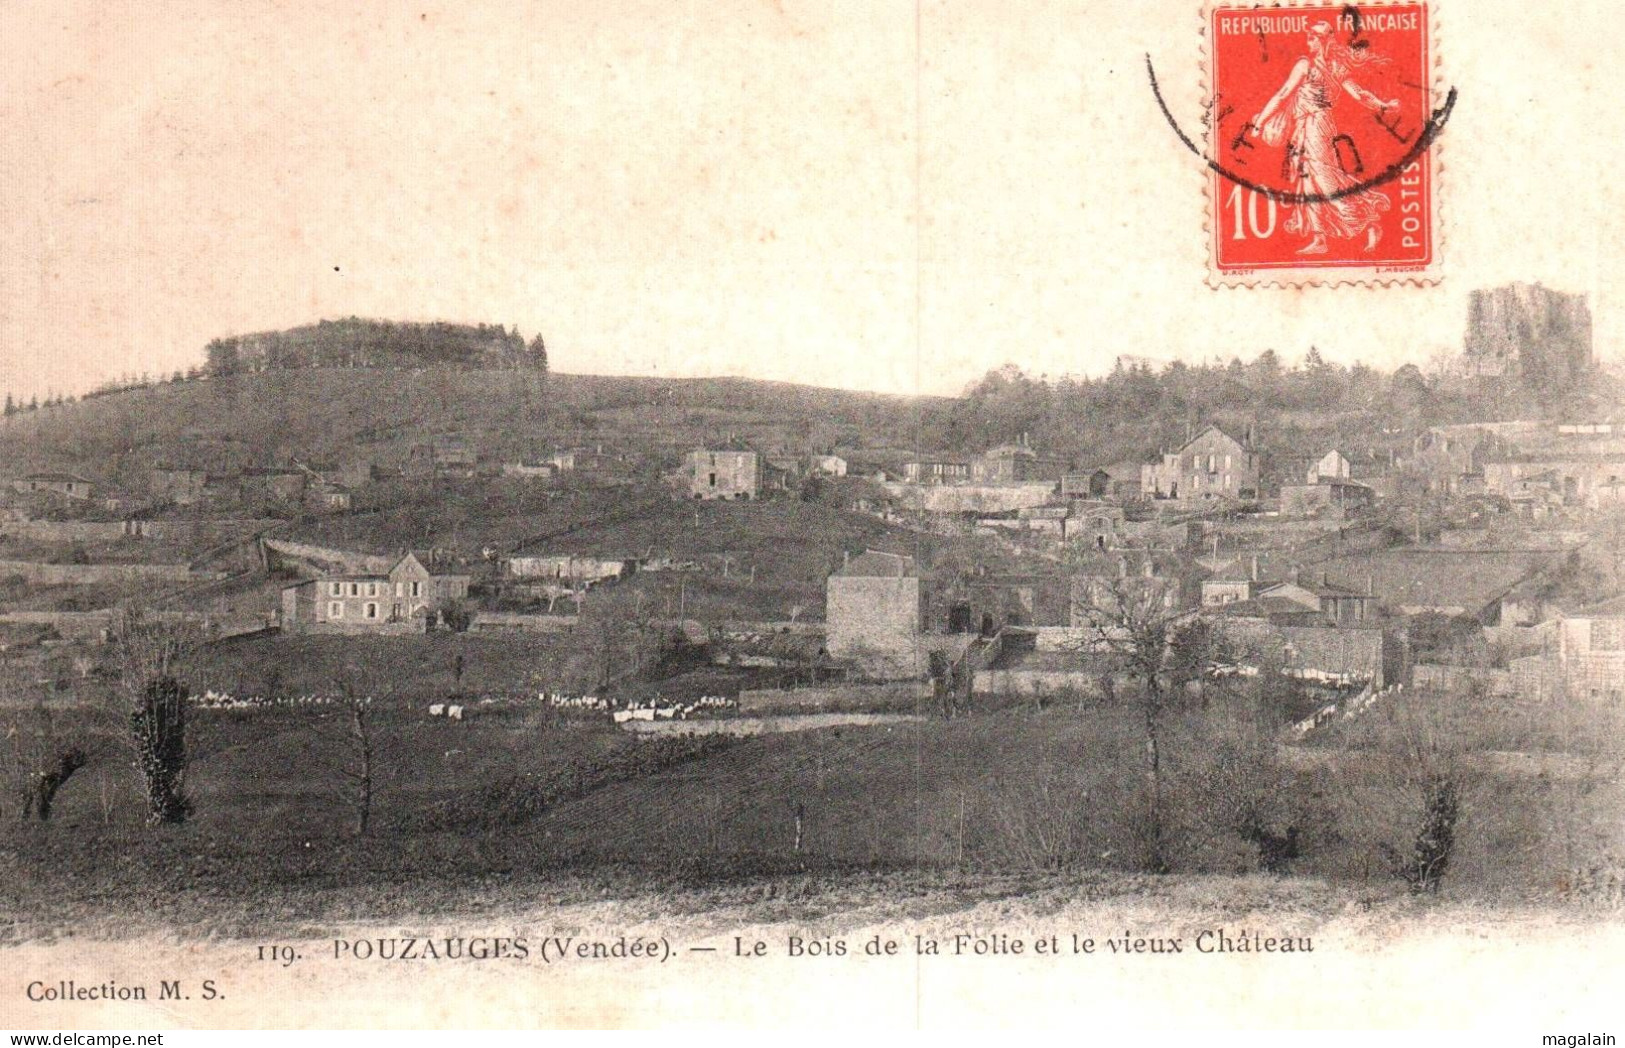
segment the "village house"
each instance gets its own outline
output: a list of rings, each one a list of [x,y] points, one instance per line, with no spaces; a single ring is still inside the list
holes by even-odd
[[[964,580],[960,590],[964,597],[948,606],[948,632],[977,632],[987,637],[1007,628],[1062,627],[1071,625],[1073,608],[1070,577],[1057,573],[1003,573],[975,575]]]
[[[761,467],[760,490],[764,492],[789,492],[798,489],[799,461],[794,459],[775,458],[765,461]],[[787,461],[795,465],[796,469],[788,469],[782,464]]]
[[[763,473],[761,459],[757,452],[748,450],[712,449],[701,449],[688,453],[686,467],[692,498],[705,500],[722,499],[753,499],[759,496],[762,487]]]
[[[1334,448],[1313,464],[1307,471],[1305,483],[1309,485],[1319,484],[1323,481],[1333,481],[1348,480],[1351,475],[1351,466],[1349,460]]]
[[[1173,453],[1165,454],[1160,463],[1145,465],[1142,469],[1142,492],[1152,498],[1193,500],[1217,498],[1248,499],[1257,497],[1259,478],[1259,458],[1250,445],[1236,440],[1214,426],[1210,426]]]
[[[1235,560],[1220,568],[1201,582],[1201,604],[1206,608],[1254,600],[1260,588],[1258,558],[1254,555],[1245,561]]]
[[[1117,545],[1119,535],[1125,522],[1125,515],[1122,507],[1104,502],[1075,501],[1071,505],[1071,514],[1067,520],[1064,538],[1066,542],[1086,545],[1102,551]]]
[[[1490,460],[1504,457],[1512,451],[1512,445],[1491,426],[1441,426],[1428,429],[1413,441],[1411,452],[1399,463],[1404,486],[1415,493],[1439,495],[1459,494],[1473,490],[1485,482],[1485,465]]]
[[[1226,621],[1225,635],[1230,644],[1242,650],[1242,662],[1251,666],[1270,661],[1288,672],[1309,680],[1335,678],[1354,686],[1378,688],[1407,681],[1410,675],[1410,650],[1402,634],[1375,627],[1351,627],[1266,621],[1258,619],[1239,618]]]
[[[799,456],[791,453],[776,453],[765,456],[764,463],[764,469],[775,469],[791,477],[799,477],[803,471],[803,464]]]
[[[550,479],[558,473],[558,467],[549,461],[533,462],[518,458],[503,462],[501,469],[502,475],[509,478],[544,480]]]
[[[1625,453],[1609,455],[1548,453],[1523,455],[1509,454],[1491,459],[1483,463],[1484,485],[1486,492],[1512,499],[1525,499],[1532,496],[1573,509],[1602,510],[1625,504]]]
[[[838,455],[832,454],[813,455],[810,464],[810,472],[816,475],[839,477],[847,476],[848,466],[847,460]]]
[[[555,581],[588,585],[611,579],[621,579],[634,573],[639,565],[637,559],[630,557],[603,557],[564,554],[560,555],[517,555],[506,558],[502,563],[503,573],[509,577],[522,580]]]
[[[234,478],[239,498],[245,501],[297,501],[303,498],[310,477],[305,470],[291,467],[249,467],[240,471]]]
[[[192,505],[204,499],[209,477],[205,470],[164,465],[160,465],[151,470],[148,488],[153,497],[181,506]]]
[[[1616,703],[1625,699],[1625,599],[1617,599],[1550,620],[1537,627],[1542,651],[1536,654],[1513,660],[1510,665],[1514,689],[1524,700],[1545,702],[1573,698]]]
[[[75,474],[64,472],[35,472],[12,481],[12,489],[20,494],[47,493],[77,500],[87,500],[93,497],[96,486],[94,482]]]
[[[414,477],[447,476],[467,479],[477,475],[478,457],[476,449],[459,437],[441,437],[431,442],[413,445],[409,450],[406,471],[407,475]]]
[[[1095,550],[1071,564],[1071,625],[1081,627],[1094,625],[1102,614],[1110,616],[1125,602],[1135,604],[1152,595],[1168,613],[1196,608],[1201,600],[1201,582],[1209,572],[1173,550],[1132,548],[1105,550]]]
[[[1061,479],[1063,497],[1069,499],[1102,499],[1120,502],[1137,500],[1142,494],[1142,468],[1140,463],[1129,460],[1123,460],[1082,473],[1066,473]]]
[[[1301,575],[1293,580],[1268,583],[1251,582],[1250,596],[1239,600],[1218,599],[1240,591],[1223,587],[1204,588],[1203,604],[1212,610],[1232,619],[1255,619],[1283,625],[1325,625],[1345,627],[1360,627],[1375,624],[1377,616],[1377,603],[1373,595],[1333,583],[1323,574],[1317,579],[1305,579]]]
[[[904,463],[904,481],[911,484],[922,485],[930,485],[969,484],[971,477],[971,465],[964,460],[938,459],[914,459]]]
[[[629,459],[621,453],[599,444],[561,450],[550,459],[561,474],[567,472],[585,475],[599,481],[612,481],[622,479],[630,473]]]
[[[1317,481],[1301,485],[1283,485],[1280,494],[1280,512],[1283,517],[1314,517],[1341,519],[1359,514],[1374,504],[1375,494],[1370,487],[1358,482],[1343,479],[1323,478]]]
[[[408,552],[383,574],[330,574],[285,587],[282,591],[282,629],[289,633],[423,632],[427,627],[429,617],[452,602],[467,599],[471,577],[460,574],[433,574],[415,554]]]
[[[353,508],[353,495],[349,489],[341,485],[328,482],[318,482],[310,485],[305,494],[305,504],[318,511],[333,512],[345,512]]]
[[[970,478],[972,483],[993,485],[1026,483],[1036,481],[1058,481],[1065,474],[1067,464],[1063,459],[1041,456],[1028,445],[1025,436],[1017,443],[1000,445],[989,450],[970,463]]]
[[[923,585],[914,557],[871,550],[849,560],[828,577],[826,595],[826,651],[832,658],[857,660],[875,675],[916,676],[919,671],[918,644],[925,618]]]

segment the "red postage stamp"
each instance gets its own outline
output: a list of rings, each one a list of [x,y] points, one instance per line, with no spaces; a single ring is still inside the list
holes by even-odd
[[[1209,82],[1207,122],[1209,176],[1210,281],[1221,285],[1431,282],[1437,279],[1435,144],[1442,124],[1430,80],[1433,67],[1431,11],[1427,2],[1278,5],[1216,4],[1205,12]]]

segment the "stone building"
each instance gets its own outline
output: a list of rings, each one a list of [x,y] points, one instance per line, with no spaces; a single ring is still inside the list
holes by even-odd
[[[763,478],[762,462],[757,452],[746,450],[699,449],[689,453],[686,463],[690,494],[693,498],[705,500],[722,499],[753,499],[759,496]]]
[[[1218,498],[1247,499],[1256,497],[1259,483],[1259,457],[1249,443],[1238,441],[1211,425],[1174,453],[1165,453],[1160,463],[1144,465],[1142,472],[1142,491],[1147,497],[1190,500]]]
[[[826,605],[826,650],[832,658],[856,660],[870,675],[913,677],[921,672],[920,640],[925,616],[922,582],[914,557],[870,550],[850,560],[828,578]]]
[[[471,579],[468,575],[432,573],[414,553],[407,553],[385,573],[326,574],[282,589],[282,630],[292,633],[389,633],[424,632],[430,617],[454,601],[466,600]]]

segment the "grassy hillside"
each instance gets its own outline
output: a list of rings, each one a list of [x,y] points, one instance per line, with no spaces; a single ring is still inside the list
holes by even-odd
[[[875,395],[734,379],[660,379],[551,375],[543,395],[528,392],[521,371],[433,368],[420,370],[306,369],[161,384],[11,416],[0,423],[0,451],[14,472],[61,467],[134,485],[152,464],[164,462],[218,469],[302,459],[340,461],[360,455],[391,464],[404,459],[411,445],[437,435],[460,434],[489,454],[530,453],[555,445],[606,443],[672,450],[733,436],[763,444],[806,448],[852,442],[910,442],[912,413],[906,400]]]
[[[56,819],[40,826],[0,817],[0,909],[47,923],[97,912],[109,903],[149,902],[176,921],[286,906],[291,892],[322,891],[349,900],[351,920],[424,904],[449,878],[470,886],[502,881],[536,885],[586,868],[607,893],[626,894],[690,876],[716,884],[785,871],[979,870],[995,876],[1058,867],[1083,880],[1134,869],[1139,756],[1131,708],[1010,708],[953,720],[830,729],[744,739],[718,750],[681,752],[601,726],[530,714],[452,722],[428,719],[418,705],[384,705],[374,713],[376,805],[372,834],[356,838],[338,769],[346,761],[341,725],[307,711],[194,714],[187,785],[198,806],[189,823],[158,833],[144,826],[136,783],[124,751],[110,739],[59,794]],[[1457,899],[1552,899],[1575,863],[1618,846],[1618,783],[1585,792],[1547,779],[1483,777],[1466,791],[1445,895]],[[1289,771],[1279,784],[1282,796],[1319,814],[1292,872],[1346,883],[1378,895],[1402,892],[1372,856],[1394,833],[1355,792],[1373,786],[1332,770]],[[1250,849],[1208,809],[1181,801],[1181,873],[1227,874],[1251,869]],[[1199,784],[1210,741],[1194,722],[1169,735],[1166,758],[1180,797]],[[1569,839],[1579,853],[1557,845],[1583,819],[1590,828]]]

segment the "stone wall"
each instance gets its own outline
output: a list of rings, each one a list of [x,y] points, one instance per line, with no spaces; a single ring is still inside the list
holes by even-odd
[[[20,576],[30,583],[45,585],[88,585],[142,582],[186,582],[218,580],[227,576],[220,572],[195,572],[186,564],[49,564],[27,561],[0,560],[0,577]]]
[[[1046,505],[1057,499],[1057,483],[1046,482],[1003,485],[920,485],[900,483],[885,483],[886,490],[906,508],[931,513],[994,513]]]
[[[579,615],[548,615],[496,612],[478,612],[474,616],[469,629],[474,632],[508,632],[561,633],[574,629],[579,622]]]
[[[1460,691],[1477,686],[1485,688],[1488,694],[1498,696],[1509,696],[1515,693],[1516,685],[1512,671],[1483,667],[1456,666],[1419,663],[1412,668],[1413,685],[1419,688],[1429,687]]]
[[[150,520],[132,519],[120,521],[65,521],[31,520],[0,522],[0,534],[38,541],[59,542],[109,542],[132,537],[168,541],[178,541],[216,544],[238,537],[245,537],[285,522],[272,519]]]
[[[842,710],[884,708],[913,708],[918,702],[929,702],[933,695],[931,685],[927,683],[860,685],[818,688],[784,689],[748,689],[740,692],[738,701],[741,712],[760,712],[794,709],[823,710]]]
[[[314,574],[364,574],[380,575],[387,574],[398,558],[365,554],[279,539],[268,538],[262,541],[266,552],[267,566],[273,569],[282,566]]]

